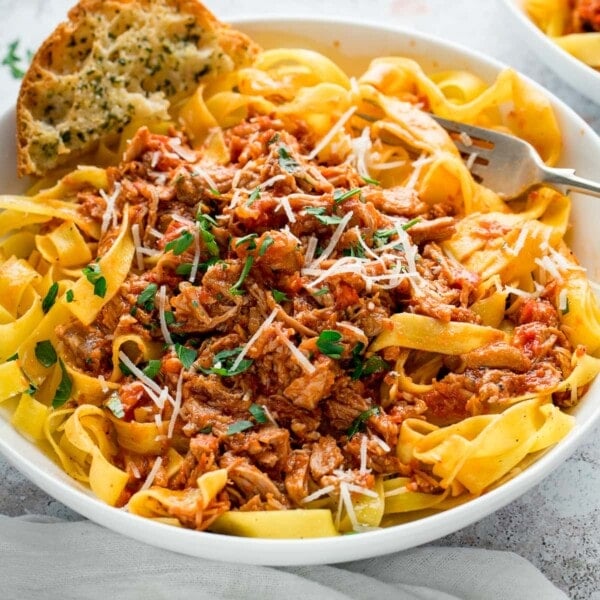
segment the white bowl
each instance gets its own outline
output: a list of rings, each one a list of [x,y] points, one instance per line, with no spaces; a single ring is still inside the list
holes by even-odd
[[[519,34],[525,43],[530,46],[542,61],[559,76],[579,92],[600,105],[600,71],[594,69],[567,52],[541,31],[529,17],[524,8],[525,0],[503,0],[502,4]]]
[[[11,426],[6,413],[0,414],[0,450],[13,465],[46,492],[89,519],[130,537],[177,552],[215,560],[268,565],[324,564],[365,558],[417,546],[455,531],[491,513],[518,497],[553,471],[571,454],[600,417],[600,382],[596,382],[575,413],[578,424],[565,439],[522,473],[500,487],[462,506],[419,520],[386,529],[349,536],[301,540],[275,540],[232,537],[177,528],[150,521],[108,506],[98,500],[84,487],[71,479],[36,447],[20,436]],[[504,65],[456,45],[413,32],[387,27],[340,20],[277,18],[238,22],[239,27],[265,46],[282,45],[311,47],[327,53],[355,74],[365,67],[371,57],[393,54],[415,57],[427,69],[459,68],[469,70],[491,82]],[[596,174],[596,161],[600,154],[600,139],[574,112],[556,98],[551,98],[564,135],[563,165],[577,168],[579,174],[590,177]],[[600,203],[590,198],[576,197],[574,201],[572,244],[592,277],[600,275],[600,238],[595,230],[600,218]],[[14,191],[23,186],[15,178],[14,148],[4,146],[0,155],[0,177],[2,192]],[[14,136],[13,113],[0,120],[0,135],[4,141]]]

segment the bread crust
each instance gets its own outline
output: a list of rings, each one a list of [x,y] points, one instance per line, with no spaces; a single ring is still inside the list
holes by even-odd
[[[207,45],[216,44],[213,48],[220,51],[210,56],[219,58],[219,65],[210,65],[216,73],[249,64],[260,48],[247,36],[220,21],[198,0],[82,0],[68,12],[68,20],[58,25],[37,51],[22,82],[17,103],[17,170],[19,176],[33,174],[40,175],[89,150],[103,137],[122,127],[122,122],[102,124],[102,132],[97,135],[91,134],[88,141],[71,140],[70,130],[65,128],[66,121],[58,122],[52,115],[52,104],[49,99],[55,93],[63,104],[67,103],[64,94],[64,82],[74,80],[90,53],[98,44],[107,46],[116,40],[106,28],[106,22],[115,19],[139,18],[143,15],[161,14],[170,19],[193,19],[196,32],[198,26],[205,33],[194,42],[199,52],[205,50]],[[139,82],[142,90],[159,109],[164,109],[173,94],[161,91],[143,89],[143,82]],[[72,98],[69,93],[68,102],[72,101],[71,110],[64,106],[60,110],[69,110],[70,115],[76,114],[78,93],[76,89]],[[73,40],[84,41],[80,57],[73,47]],[[48,144],[48,156],[39,157],[43,144]],[[102,26],[91,28],[88,22],[96,18]],[[94,64],[102,75],[103,65]],[[91,111],[90,117],[97,117],[97,111]],[[166,103],[161,107],[161,92]],[[81,110],[77,118],[84,116]],[[103,81],[102,86],[111,84]]]

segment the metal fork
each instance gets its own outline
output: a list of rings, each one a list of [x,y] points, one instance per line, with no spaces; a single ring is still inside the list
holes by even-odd
[[[545,165],[535,149],[528,143],[513,136],[482,128],[445,119],[434,115],[430,115],[448,132],[477,181],[496,192],[505,199],[516,198],[533,186],[542,182],[564,186],[569,190],[580,192],[594,196],[600,197],[600,183],[576,176],[574,169],[552,168]]]

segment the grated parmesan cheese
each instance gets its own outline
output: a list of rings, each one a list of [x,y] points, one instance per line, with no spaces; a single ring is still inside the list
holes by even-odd
[[[103,375],[99,374],[97,378],[99,382],[101,387],[101,391],[106,394],[110,391],[110,390]]]
[[[164,340],[168,345],[172,345],[173,341],[167,326],[165,314],[166,302],[166,286],[162,285],[159,290],[158,298],[159,300],[159,319],[161,331],[163,335]]]
[[[181,409],[182,397],[182,393],[183,375],[184,371],[183,368],[180,372],[177,383],[175,401],[173,407],[173,412],[170,419],[168,429],[167,436],[169,439],[172,438],[176,421],[179,415]]]
[[[311,494],[302,499],[302,503],[308,503],[313,501],[325,495],[329,494],[335,490],[335,485],[329,485],[317,490]]]
[[[361,438],[360,455],[360,464],[359,473],[364,474],[368,472],[367,467],[367,458],[368,442],[368,438],[366,434],[363,434]]]
[[[265,329],[273,322],[279,311],[279,307],[275,307],[267,318],[261,325],[254,334],[249,340],[238,355],[236,359],[231,366],[231,370],[235,371],[245,357],[247,353],[251,348],[255,342],[259,339]]]
[[[285,335],[281,334],[280,338],[288,348],[296,360],[303,369],[308,373],[314,373],[316,369],[314,366],[302,353]]]
[[[314,159],[332,140],[337,133],[341,130],[357,109],[355,105],[346,110],[330,130],[313,149],[306,158],[310,160]]]
[[[336,228],[331,238],[329,243],[323,252],[311,265],[313,267],[319,264],[331,255],[335,249],[346,227],[350,221],[353,215],[353,211],[349,211],[342,219]]]
[[[139,225],[140,224],[136,223],[131,226],[131,230],[135,248],[135,252],[137,268],[141,271],[144,269],[144,262],[142,250],[142,243],[139,229]]]
[[[100,192],[101,197],[106,201],[106,208],[102,216],[101,229],[101,236],[103,236],[108,230],[110,224],[113,228],[117,226],[117,216],[115,210],[115,204],[121,192],[122,187],[120,182],[115,182],[113,191],[111,195],[107,195],[105,191],[101,189]]]
[[[154,463],[146,479],[140,489],[142,491],[150,488],[159,470],[162,465],[162,458],[160,456],[156,458]]]

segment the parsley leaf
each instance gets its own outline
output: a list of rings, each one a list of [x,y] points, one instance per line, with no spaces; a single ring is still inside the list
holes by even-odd
[[[16,40],[11,43],[8,46],[7,52],[5,56],[2,61],[2,65],[6,65],[9,69],[13,78],[18,79],[22,79],[26,72],[17,65],[22,61],[21,57],[17,55],[17,51],[20,41]]]
[[[352,197],[356,195],[361,193],[361,188],[354,188],[344,192],[341,190],[335,190],[333,197],[335,204],[339,204]]]
[[[230,436],[242,432],[253,427],[255,425],[251,421],[245,420],[241,420],[236,422],[229,425],[225,435]]]
[[[115,417],[122,419],[125,415],[125,410],[118,393],[114,392],[110,397],[106,403],[106,407],[112,412]]]
[[[256,245],[255,240],[259,235],[255,233],[251,233],[238,239],[235,244],[236,248],[243,244],[248,244],[247,250],[252,250],[256,249]]]
[[[146,311],[150,311],[154,309],[154,302],[155,296],[158,290],[158,286],[154,283],[150,283],[138,297],[137,301],[137,305],[143,307]]]
[[[182,363],[185,369],[190,369],[197,357],[197,351],[194,349],[185,347],[181,344],[176,343],[174,346],[176,354]]]
[[[258,423],[263,424],[267,423],[268,421],[264,407],[260,405],[254,403],[249,407],[249,411]]]
[[[74,298],[74,293],[72,289],[68,289],[70,290],[67,290],[65,295],[67,303],[69,303],[73,302]]]
[[[354,380],[371,375],[375,373],[386,371],[390,369],[390,365],[378,355],[373,355],[363,361],[360,356],[366,346],[362,342],[358,342],[352,351],[351,366],[353,369],[350,377]]]
[[[403,224],[401,227],[404,231],[406,231],[421,221],[421,218],[417,217],[416,217]]]
[[[290,155],[289,151],[286,147],[282,146],[278,149],[279,160],[279,164],[281,168],[289,173],[296,173],[300,166],[298,162]]]
[[[215,374],[221,376],[235,376],[247,370],[252,365],[253,361],[250,359],[243,359],[235,369],[232,369],[236,359],[243,349],[241,346],[233,349],[225,350],[218,352],[213,358],[213,366],[207,369],[199,366],[199,370],[205,374]]]
[[[323,330],[319,336],[316,343],[317,347],[321,353],[335,359],[340,359],[344,348],[344,346],[338,342],[342,339],[342,334],[334,330]]]
[[[214,235],[211,231],[213,226],[218,225],[214,218],[209,215],[203,214],[198,214],[196,218],[202,240],[206,249],[212,257],[219,257],[219,248]]]
[[[58,361],[57,354],[52,344],[49,340],[42,340],[44,341],[37,342],[35,348],[35,354],[36,358],[44,367],[48,368],[52,366]]]
[[[326,285],[318,290],[312,293],[312,294],[314,297],[318,297],[326,294],[330,292],[329,288]]]
[[[157,376],[160,370],[161,365],[161,361],[158,359],[153,359],[148,362],[147,366],[143,368],[143,373],[148,377],[152,379]]]
[[[54,282],[50,287],[47,293],[42,302],[42,309],[44,313],[47,313],[54,304],[56,300],[58,292],[59,287],[57,282]]]
[[[381,183],[377,180],[373,178],[366,176],[362,176],[362,179],[367,183],[372,185],[379,186],[380,184]]]
[[[273,238],[269,236],[266,236],[262,242],[259,248],[258,253],[259,257],[263,257],[267,250],[274,242]]]
[[[92,263],[82,269],[82,273],[86,278],[94,287],[94,295],[104,298],[107,290],[107,283],[105,278],[102,274],[100,265],[97,263]]]
[[[254,256],[247,256],[241,273],[239,278],[235,284],[229,288],[230,294],[235,295],[241,295],[245,293],[245,291],[240,289],[241,286],[244,282],[247,277],[254,262]]]
[[[70,397],[72,388],[72,382],[64,365],[63,361],[59,358],[59,365],[61,369],[61,379],[55,393],[52,403],[52,408],[58,408],[64,404]]]
[[[342,221],[342,217],[335,215],[327,215],[325,207],[305,207],[305,213],[316,217],[318,221],[326,225],[337,225]]]
[[[178,256],[184,253],[194,241],[194,235],[190,232],[186,230],[181,233],[180,236],[172,240],[165,245],[165,252],[171,250],[174,255]]]
[[[285,293],[280,291],[276,289],[272,289],[271,292],[275,302],[280,303],[285,301],[289,301],[290,299]]]
[[[260,198],[261,194],[261,190],[260,186],[257,186],[252,192],[248,198],[247,203],[246,201],[246,206],[250,207],[256,200]]]
[[[356,417],[347,431],[348,438],[351,438],[362,429],[364,428],[366,422],[370,417],[375,415],[380,414],[381,410],[377,405],[368,409],[360,414]]]

